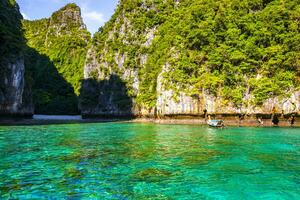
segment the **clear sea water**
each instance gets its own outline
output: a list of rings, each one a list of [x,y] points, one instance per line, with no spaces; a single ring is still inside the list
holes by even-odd
[[[101,124],[83,124],[61,125],[5,127],[0,127],[0,199],[128,199],[197,199],[300,199],[300,129],[292,128],[236,128],[214,129],[203,126],[189,125],[168,125],[121,123],[103,123]]]

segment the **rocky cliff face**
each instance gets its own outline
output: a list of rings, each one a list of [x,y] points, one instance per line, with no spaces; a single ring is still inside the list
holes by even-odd
[[[298,39],[300,35],[299,30],[299,5],[294,1],[287,1],[283,4],[280,0],[268,1],[229,1],[225,0],[213,1],[206,0],[198,1],[137,1],[121,0],[114,16],[95,36],[88,54],[84,70],[84,77],[87,81],[83,86],[84,97],[81,102],[82,113],[88,115],[107,114],[118,115],[119,113],[131,115],[151,115],[202,114],[205,109],[210,113],[220,113],[231,114],[246,113],[250,114],[261,113],[271,113],[274,109],[278,112],[293,113],[300,112],[299,56],[300,51]],[[124,99],[131,99],[132,107],[122,106],[123,100],[113,101],[121,91],[116,87],[107,86],[105,90],[111,90],[109,98],[101,96],[106,92],[97,84],[89,84],[92,82],[110,82],[110,76],[118,77],[125,87],[121,87]]]
[[[150,47],[155,36],[156,28],[155,23],[147,24],[147,18],[152,17],[156,8],[154,6],[152,2],[151,3],[144,1],[136,8],[136,1],[121,1],[119,6],[116,12],[112,18],[100,32],[96,33],[93,39],[92,45],[87,56],[86,63],[84,69],[84,78],[86,80],[81,91],[85,98],[81,98],[81,109],[83,115],[137,115],[141,114],[142,110],[146,110],[146,113],[150,113],[153,108],[147,109],[138,104],[136,99],[140,91],[140,70],[144,67],[147,62],[148,58],[147,52]],[[111,77],[118,80],[119,87],[113,87],[115,84],[108,85],[106,90],[110,91],[109,98],[105,98],[101,95],[96,98],[92,99],[88,97],[93,95],[89,92],[92,88],[93,94],[101,94],[105,93],[98,85],[91,87],[90,80],[101,82],[115,82]],[[152,16],[147,16],[144,20],[139,18],[135,19],[136,13],[140,9],[151,12]],[[92,107],[90,103],[91,99],[94,103]]]
[[[21,21],[22,17],[19,11],[18,5],[13,1],[1,0],[0,3],[0,115],[18,115],[22,116],[29,115],[29,116],[33,114],[33,107],[31,99],[31,93],[29,83],[25,81],[25,68],[24,61],[25,43],[21,27]]]
[[[75,4],[68,4],[56,12],[49,18],[33,21],[23,20],[23,27],[25,31],[25,35],[29,48],[27,51],[27,63],[29,67],[29,71],[33,80],[33,94],[36,113],[43,114],[79,114],[77,97],[79,93],[83,76],[83,68],[90,38],[90,34],[87,30],[85,25],[82,20],[80,8]]]

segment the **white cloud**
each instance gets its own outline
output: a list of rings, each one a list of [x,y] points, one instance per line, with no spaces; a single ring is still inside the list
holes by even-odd
[[[86,20],[91,20],[101,22],[103,23],[105,21],[104,19],[104,15],[102,13],[94,11],[83,11],[83,18],[88,19]]]
[[[22,11],[21,13],[24,19],[29,20],[30,20],[30,17],[27,17],[29,16],[24,13]]]
[[[88,9],[84,6],[83,5],[82,11],[82,15],[83,19],[85,22],[88,28],[91,32],[92,34],[96,32],[100,26],[104,25],[104,24],[106,21],[103,13],[91,10],[92,9]]]

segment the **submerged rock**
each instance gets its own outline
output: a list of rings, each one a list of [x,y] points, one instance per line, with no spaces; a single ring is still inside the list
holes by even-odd
[[[133,178],[136,179],[143,181],[147,181],[151,182],[160,181],[171,176],[172,176],[172,172],[170,172],[166,170],[154,168],[149,168],[138,172],[133,175]]]

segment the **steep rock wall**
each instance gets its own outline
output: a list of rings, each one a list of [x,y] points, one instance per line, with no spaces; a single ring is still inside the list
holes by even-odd
[[[29,80],[25,79],[25,66],[24,61],[25,43],[21,27],[21,21],[22,17],[19,11],[18,5],[13,1],[1,0],[0,3],[0,115],[12,115],[16,116],[18,115],[22,116],[29,115],[29,116],[33,114],[33,107],[32,103],[30,85]]]
[[[52,14],[50,18],[46,18],[32,21],[26,20],[23,21],[23,27],[25,31],[25,36],[29,47],[27,51],[27,63],[29,71],[33,80],[33,94],[36,114],[79,114],[78,105],[78,97],[80,93],[81,84],[83,77],[83,68],[90,38],[90,33],[88,32],[81,16],[81,9],[75,4],[68,4]]]
[[[192,115],[203,114],[204,109],[211,113],[237,114],[242,113],[254,114],[259,113],[269,113],[273,112],[296,113],[300,111],[299,93],[300,89],[299,74],[300,70],[299,59],[300,51],[298,43],[299,27],[295,22],[299,22],[299,7],[296,1],[288,1],[284,3],[278,0],[268,2],[254,1],[230,1],[226,0],[210,1],[206,0],[198,1],[135,1],[121,0],[114,16],[95,36],[93,40],[93,45],[87,58],[84,71],[86,79],[101,81],[108,80],[112,75],[120,78],[126,87],[125,95],[132,100],[132,107],[124,113],[140,116],[171,115],[185,114]],[[84,114],[90,114],[94,115],[108,113],[118,114],[120,106],[118,101],[102,102],[103,98],[98,95],[99,99],[94,98],[94,107],[88,102],[81,101],[81,106]],[[115,111],[107,112],[107,105],[115,104]],[[100,94],[104,92],[98,87],[92,92]],[[116,90],[112,95],[118,94]]]

